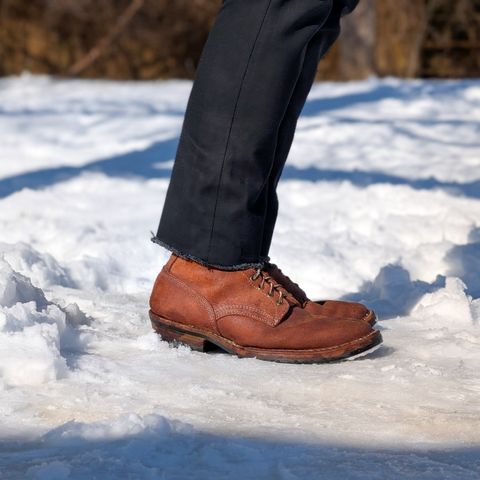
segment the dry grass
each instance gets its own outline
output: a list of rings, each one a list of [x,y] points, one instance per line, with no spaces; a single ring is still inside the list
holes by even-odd
[[[0,0],[0,75],[16,74],[26,70],[36,73],[122,79],[145,79],[175,77],[192,78],[205,40],[222,0]],[[480,0],[362,0],[355,13],[343,19],[342,38],[320,64],[319,78],[332,79],[362,78],[368,75],[429,76],[449,77],[464,76],[480,76]]]

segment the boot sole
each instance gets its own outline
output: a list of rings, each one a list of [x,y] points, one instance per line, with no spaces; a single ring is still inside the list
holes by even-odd
[[[243,358],[256,358],[262,360],[286,363],[325,363],[345,359],[355,355],[364,354],[382,343],[382,337],[380,331],[374,331],[366,336],[344,344],[326,348],[296,350],[290,349],[269,349],[254,347],[247,347],[239,345],[232,341],[210,332],[205,332],[191,325],[179,324],[160,316],[150,311],[149,313],[153,329],[161,336],[163,340],[173,344],[181,344],[189,346],[193,351],[206,352],[213,350],[212,345],[218,347],[228,353]]]

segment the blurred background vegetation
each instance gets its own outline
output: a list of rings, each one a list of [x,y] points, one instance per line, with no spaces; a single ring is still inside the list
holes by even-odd
[[[66,76],[123,79],[191,78],[194,74],[202,48],[222,0],[0,0],[0,75],[18,74],[25,71]],[[338,80],[363,78],[372,74],[381,76],[390,75],[406,77],[480,77],[480,0],[361,0],[355,12],[343,19],[343,32],[340,40],[320,64],[318,76],[323,79]]]

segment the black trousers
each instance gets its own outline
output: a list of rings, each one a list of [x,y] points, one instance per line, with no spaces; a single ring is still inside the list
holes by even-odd
[[[180,255],[218,268],[239,269],[262,265],[267,259],[278,210],[276,188],[293,140],[296,124],[314,80],[318,62],[337,38],[340,30],[340,17],[354,8],[359,0],[224,0],[202,54],[189,100],[170,182],[157,234],[152,240]]]

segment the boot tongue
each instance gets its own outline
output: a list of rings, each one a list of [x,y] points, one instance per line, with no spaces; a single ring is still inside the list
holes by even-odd
[[[271,277],[277,282],[282,285],[282,287],[288,294],[288,300],[294,304],[302,306],[309,300],[305,292],[279,269],[275,264],[269,263],[265,265],[266,270]]]

